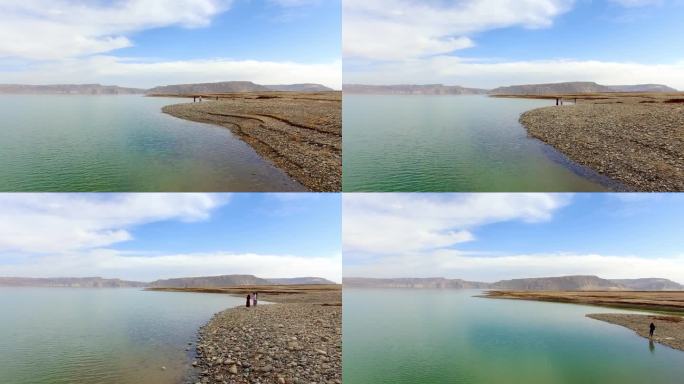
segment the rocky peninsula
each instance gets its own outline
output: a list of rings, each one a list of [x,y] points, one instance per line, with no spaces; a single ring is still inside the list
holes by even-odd
[[[684,319],[680,316],[650,315],[640,314],[588,314],[587,317],[598,320],[622,326],[634,330],[640,337],[649,338],[649,325],[652,321],[656,327],[652,340],[678,350],[684,351]]]
[[[543,98],[560,98],[577,103],[536,109],[521,114],[520,121],[527,129],[530,135],[551,145],[573,160],[617,181],[629,190],[640,191],[684,191],[684,94],[627,94],[613,93],[609,94],[547,95]],[[520,97],[535,97],[527,95]]]
[[[226,94],[204,95],[203,101],[166,106],[162,111],[173,116],[194,121],[219,125],[230,129],[237,137],[251,145],[257,153],[285,171],[288,175],[312,191],[341,191],[342,151],[341,92],[331,92],[249,92]]]
[[[192,364],[197,372],[192,382],[206,383],[276,383],[280,384],[315,383],[340,384],[342,379],[342,301],[340,285],[300,285],[296,286],[252,286],[221,288],[157,288],[153,290],[222,293],[227,293],[243,297],[250,292],[258,291],[261,304],[256,307],[236,307],[218,313],[200,329],[197,345],[197,358]]]
[[[525,291],[503,290],[492,290],[487,292],[481,297],[501,299],[509,299],[543,301],[569,303],[644,310],[657,311],[666,311],[680,313],[684,313],[684,291],[560,291]]]

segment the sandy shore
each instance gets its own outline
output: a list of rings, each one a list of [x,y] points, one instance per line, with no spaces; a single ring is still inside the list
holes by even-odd
[[[529,300],[584,304],[657,311],[666,311],[680,313],[684,313],[684,291],[514,291],[492,290],[486,292],[482,297],[491,298]]]
[[[574,95],[563,96],[567,101],[579,96],[578,104],[540,108],[521,114],[520,122],[528,129],[529,134],[553,146],[571,159],[615,180],[624,185],[626,189],[638,191],[684,191],[684,100],[671,95],[599,95],[588,96]]]
[[[341,191],[342,153],[341,92],[304,93],[284,92],[271,92],[262,94],[246,93],[219,95],[219,100],[206,100],[200,103],[188,103],[166,106],[162,111],[176,117],[199,122],[216,124],[228,128],[241,139],[251,145],[259,154],[273,163],[311,191]]]
[[[341,383],[342,371],[342,328],[341,285],[271,286],[192,289],[158,289],[154,290],[228,293],[241,296],[248,292],[259,291],[259,300],[276,303],[249,308],[241,307],[229,309],[216,314],[209,322],[200,329],[197,347],[197,360],[192,363],[199,373],[199,383]]]
[[[641,337],[648,338],[649,328],[651,322],[655,323],[656,329],[652,340],[676,349],[684,351],[684,318],[677,316],[649,315],[628,314],[588,314],[587,317],[622,326],[633,330]]]

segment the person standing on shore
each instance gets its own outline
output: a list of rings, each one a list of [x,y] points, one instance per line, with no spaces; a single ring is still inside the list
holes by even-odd
[[[253,306],[256,307],[257,305],[257,292],[254,292],[253,295]]]
[[[654,334],[656,327],[652,321],[649,326],[649,338],[652,338]]]
[[[248,293],[246,297],[246,307],[249,308],[251,303],[251,295]]]

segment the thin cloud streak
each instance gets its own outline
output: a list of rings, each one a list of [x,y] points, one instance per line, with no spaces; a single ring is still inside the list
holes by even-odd
[[[305,257],[294,255],[279,255],[223,252],[152,255],[138,255],[134,252],[123,252],[107,249],[98,249],[89,252],[73,253],[57,256],[48,256],[32,259],[18,264],[0,265],[0,276],[41,277],[78,277],[99,276],[109,278],[120,278],[147,282],[159,279],[198,276],[210,276],[228,274],[251,274],[261,277],[279,278],[313,276],[325,278],[335,282],[341,282],[342,270],[341,254],[317,257]]]
[[[495,87],[520,84],[578,81],[593,81],[606,85],[659,83],[668,85],[677,89],[684,89],[684,61],[671,64],[648,65],[628,62],[610,62],[591,60],[545,60],[502,62],[479,62],[465,61],[457,57],[449,56],[439,56],[431,58],[389,63],[345,65],[345,83],[378,84],[425,83],[440,83],[490,89]]]
[[[594,254],[544,254],[492,256],[472,256],[455,251],[444,251],[439,252],[389,257],[375,260],[369,263],[344,264],[344,276],[355,276],[388,278],[393,277],[433,277],[460,278],[468,280],[490,282],[507,279],[575,275],[596,275],[603,278],[636,278],[653,277],[666,278],[684,284],[684,256],[648,258],[633,256],[617,256]]]
[[[201,60],[147,61],[109,56],[96,56],[91,58],[42,63],[0,73],[0,83],[54,84],[59,83],[97,83],[144,88],[150,88],[155,86],[182,83],[233,81],[251,81],[262,84],[320,83],[334,89],[341,89],[342,77],[342,62],[338,60],[327,63],[307,63],[222,59]]]

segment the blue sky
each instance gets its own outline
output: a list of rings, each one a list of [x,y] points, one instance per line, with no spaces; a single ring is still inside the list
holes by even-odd
[[[609,278],[666,277],[684,284],[684,242],[682,238],[684,211],[684,197],[679,194],[586,194],[442,194],[408,195],[389,194],[379,198],[372,195],[349,194],[344,196],[344,216],[343,239],[345,276],[438,276],[488,281],[511,278],[588,274]]]
[[[546,28],[537,28],[511,27],[486,31],[472,36],[477,44],[473,47],[462,51],[462,58],[491,58],[501,60],[540,60],[552,58],[571,58],[579,60],[628,61],[650,64],[667,64],[683,60],[682,51],[684,44],[678,37],[684,35],[684,2],[667,2],[648,4],[642,6],[624,7],[618,3],[607,1],[576,1],[573,9],[554,18],[553,25]]]
[[[339,194],[297,194],[240,193],[230,194],[0,194],[0,276],[104,276],[149,281],[160,278],[242,273],[268,277],[318,276],[339,281],[341,274],[341,204]]]
[[[341,213],[341,198],[334,194],[314,194],[302,195],[295,198],[287,195],[238,193],[231,195],[229,203],[212,211],[208,220],[195,221],[169,220],[146,223],[132,229],[133,239],[113,246],[116,250],[161,253],[204,253],[219,250],[235,253],[286,254],[308,257],[316,257],[339,254],[341,247],[340,227]]]
[[[640,197],[625,201],[625,197],[618,198],[609,194],[578,194],[573,196],[571,204],[558,210],[551,221],[524,223],[517,221],[506,221],[489,224],[476,230],[477,241],[462,244],[459,248],[465,251],[474,251],[484,248],[493,253],[596,253],[620,256],[638,255],[643,257],[664,256],[673,256],[684,254],[684,242],[681,238],[684,221],[684,199],[677,195],[667,195]]]
[[[229,58],[241,58],[265,61],[283,61],[328,63],[339,59],[341,55],[341,14],[339,1],[327,1],[309,2],[299,6],[283,7],[276,2],[262,1],[243,1],[234,2],[229,10],[218,14],[211,19],[211,24],[203,28],[186,28],[175,26],[148,29],[131,35],[134,46],[113,51],[113,55],[121,57],[151,57],[166,60],[209,59],[218,57]]]
[[[339,89],[341,81],[341,0],[176,0],[172,3],[149,0],[88,1],[80,0],[5,0],[0,5],[0,32],[4,37],[0,43],[0,83],[16,82],[37,83],[94,82],[144,87],[174,83],[237,80],[252,80],[260,84],[315,82]]]
[[[432,83],[437,82],[487,88],[513,84],[570,81],[595,81],[605,84],[646,83],[662,83],[684,90],[684,41],[680,38],[684,33],[684,2],[680,0],[448,0],[442,1],[393,0],[349,0],[344,3],[344,28],[345,83]],[[373,37],[370,42],[365,38],[371,31]]]

